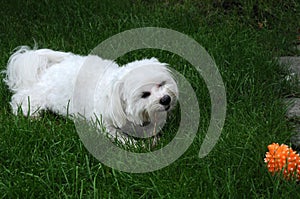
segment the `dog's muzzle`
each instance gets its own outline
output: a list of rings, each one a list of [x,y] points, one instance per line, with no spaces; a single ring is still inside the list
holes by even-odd
[[[160,100],[159,102],[160,104],[165,106],[169,105],[171,101],[171,97],[168,95],[164,95]]]
[[[171,97],[169,95],[165,95],[160,99],[159,103],[164,106],[166,112],[167,111],[170,109]]]
[[[147,126],[152,122],[148,121],[145,121],[147,122],[143,122],[141,126],[143,127]]]

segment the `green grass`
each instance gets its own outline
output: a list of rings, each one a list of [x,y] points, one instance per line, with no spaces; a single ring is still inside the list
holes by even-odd
[[[300,53],[293,49],[300,17],[299,11],[300,5],[293,0],[281,1],[244,1],[240,3],[228,0],[204,1],[189,0],[185,1],[121,1],[85,1],[81,0],[71,1],[10,1],[4,0],[0,9],[0,69],[4,69],[11,51],[19,45],[33,45],[37,43],[39,47],[86,54],[103,40],[122,31],[138,27],[155,26],[173,29],[188,35],[204,46],[215,60],[225,83],[228,103],[226,123],[219,141],[211,153],[203,159],[199,159],[197,155],[208,126],[210,110],[210,100],[204,81],[192,70],[186,70],[188,64],[185,60],[170,53],[153,50],[146,50],[129,53],[120,60],[125,62],[136,58],[157,56],[161,60],[169,63],[188,78],[198,97],[201,118],[199,131],[195,140],[184,155],[169,166],[155,172],[140,174],[134,174],[117,171],[102,164],[87,151],[78,137],[74,124],[68,119],[46,113],[39,121],[24,117],[12,115],[9,105],[11,95],[4,83],[0,81],[0,196],[4,198],[188,198],[296,198],[300,196],[300,187],[296,182],[283,180],[279,177],[271,176],[265,167],[263,160],[268,144],[275,142],[290,144],[289,138],[293,133],[290,123],[285,118],[285,107],[282,102],[282,97],[299,94],[299,89],[284,80],[285,73],[273,58],[282,55],[295,55]],[[178,118],[173,114],[162,141],[171,139],[166,132],[176,126]],[[257,23],[263,24],[261,29]]]

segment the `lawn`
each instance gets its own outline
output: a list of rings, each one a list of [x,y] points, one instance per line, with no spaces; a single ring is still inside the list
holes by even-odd
[[[84,146],[77,133],[73,121],[47,112],[38,120],[12,114],[9,104],[11,94],[5,84],[0,80],[0,197],[5,198],[228,198],[300,198],[300,186],[295,180],[287,181],[278,176],[273,176],[269,174],[263,161],[268,144],[276,142],[290,145],[290,138],[293,133],[292,125],[285,117],[286,108],[282,100],[289,96],[300,96],[298,88],[285,78],[288,73],[278,65],[275,58],[284,55],[296,55],[300,53],[294,49],[297,38],[297,30],[300,26],[300,4],[293,0],[279,1],[243,1],[227,0],[203,1],[189,0],[137,1],[110,0],[93,1],[76,0],[56,1],[40,0],[14,1],[3,0],[0,10],[0,70],[5,69],[7,61],[14,48],[20,45],[26,45],[72,52],[84,55],[89,54],[91,50],[104,40],[120,32],[134,28],[147,27],[160,27],[172,29],[187,35],[195,40],[205,48],[214,59],[222,76],[226,90],[227,100],[227,114],[224,128],[217,144],[207,156],[200,160],[198,153],[208,128],[211,109],[209,94],[204,81],[190,66],[186,60],[169,52],[148,49],[131,52],[120,58],[118,62],[122,63],[141,58],[155,56],[160,60],[169,64],[188,79],[196,94],[199,103],[200,115],[199,129],[193,143],[179,159],[165,168],[147,173],[128,173],[116,170],[106,166],[93,157]],[[177,114],[172,113],[162,138],[162,143],[166,143],[172,139],[174,129],[180,119]]]

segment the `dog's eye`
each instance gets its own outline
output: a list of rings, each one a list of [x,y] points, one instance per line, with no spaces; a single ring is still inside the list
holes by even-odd
[[[161,82],[159,85],[158,83],[158,87],[164,86],[166,83],[166,81]]]
[[[144,98],[146,98],[150,96],[152,94],[149,92],[143,92],[141,97]]]

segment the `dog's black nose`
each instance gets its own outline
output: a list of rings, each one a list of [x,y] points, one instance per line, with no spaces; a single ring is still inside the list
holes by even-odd
[[[164,95],[160,100],[160,104],[165,106],[170,104],[171,100],[171,97],[168,95]]]

